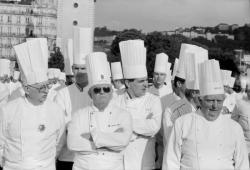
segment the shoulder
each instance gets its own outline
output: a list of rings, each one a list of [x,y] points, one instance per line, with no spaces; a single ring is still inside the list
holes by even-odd
[[[87,106],[85,107],[81,109],[80,109],[73,114],[73,118],[77,119],[88,116],[88,113],[92,111],[90,110],[92,110],[90,106]]]
[[[17,118],[16,115],[17,113],[17,116],[20,111],[21,111],[24,106],[25,108],[25,101],[24,97],[20,97],[16,99],[9,102],[4,106],[0,107],[0,111],[1,117],[6,117],[4,118],[10,119]]]
[[[226,121],[229,126],[230,126],[233,131],[234,132],[236,133],[234,134],[239,134],[237,133],[242,132],[243,134],[243,130],[240,124],[234,120],[230,118],[223,115],[221,115],[225,117],[223,117],[224,121]]]
[[[18,107],[24,106],[23,105],[24,101],[25,103],[25,98],[23,97],[19,97],[7,103],[5,106],[1,107],[3,110],[12,110]]]
[[[175,120],[175,124],[182,126],[192,125],[194,120],[196,119],[194,118],[199,118],[200,114],[199,116],[196,112],[191,112],[191,113],[183,115],[179,117]]]

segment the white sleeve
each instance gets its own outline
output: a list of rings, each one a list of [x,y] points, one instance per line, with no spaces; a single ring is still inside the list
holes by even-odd
[[[244,137],[243,131],[239,125],[238,127],[238,131],[236,133],[236,142],[234,156],[235,166],[235,170],[244,170],[249,169],[249,168],[248,151],[246,143]]]
[[[180,170],[181,152],[181,147],[182,143],[181,134],[182,131],[180,127],[179,120],[175,121],[174,127],[172,129],[169,140],[167,146],[164,151],[163,162],[162,169],[167,170]]]
[[[67,124],[71,119],[71,103],[69,94],[68,89],[64,88],[57,92],[57,94],[55,98],[55,102],[60,106],[64,113],[65,117],[65,123]]]
[[[58,128],[59,131],[57,139],[57,156],[58,156],[61,150],[65,144],[66,140],[66,127],[64,115],[61,109],[56,113],[59,115],[58,121],[59,125],[58,127],[59,129]]]
[[[164,148],[165,148],[168,142],[169,138],[172,128],[173,124],[171,120],[171,110],[170,108],[166,108],[165,112],[163,114],[163,134]]]
[[[67,144],[68,148],[73,151],[80,151],[78,152],[85,151],[93,151],[95,148],[95,146],[93,142],[88,139],[85,138],[81,135],[85,134],[89,134],[90,136],[89,129],[85,129],[86,127],[86,123],[88,123],[88,120],[84,120],[86,119],[80,115],[85,113],[77,112],[76,112],[71,120],[68,125]],[[86,132],[88,132],[87,133],[83,133]]]
[[[124,130],[121,132],[113,132],[107,133],[109,132],[104,132],[97,130],[92,131],[91,134],[93,138],[93,140],[97,148],[105,147],[115,151],[120,151],[125,149],[129,142],[132,134],[132,119],[130,114],[125,112],[121,115],[122,117],[121,128]]]
[[[141,119],[137,118],[133,119],[133,128],[134,132],[140,135],[151,137],[153,137],[159,130],[161,126],[162,112],[161,102],[159,98],[154,98],[156,99],[151,102],[153,102],[151,106],[152,106],[151,111],[153,115],[152,118],[148,119]]]

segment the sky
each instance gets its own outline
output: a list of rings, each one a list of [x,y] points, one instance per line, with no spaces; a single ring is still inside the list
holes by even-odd
[[[215,26],[221,23],[244,25],[246,23],[250,23],[250,0],[97,0],[95,8],[96,13],[95,20],[96,26],[106,26],[110,29],[119,30],[134,28],[141,30],[144,32],[173,30],[181,27],[204,26]]]

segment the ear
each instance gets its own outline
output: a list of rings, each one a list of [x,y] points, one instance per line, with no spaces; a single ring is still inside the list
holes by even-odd
[[[181,88],[182,87],[182,83],[179,81],[176,82],[177,88]]]
[[[128,88],[130,87],[130,83],[129,80],[125,80],[124,83],[125,83],[125,87]]]
[[[92,100],[91,89],[89,89],[88,92],[88,94]]]
[[[29,93],[30,88],[28,86],[24,85],[23,84],[23,88],[26,94],[30,94]]]

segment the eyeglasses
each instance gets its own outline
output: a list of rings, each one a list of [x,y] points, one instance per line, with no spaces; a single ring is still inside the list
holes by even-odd
[[[41,92],[45,92],[46,90],[51,88],[51,85],[49,84],[45,84],[40,87],[36,87],[29,85],[26,86],[31,87],[37,90],[38,90],[39,94]]]
[[[108,93],[112,90],[111,89],[110,87],[95,87],[93,90],[94,93],[97,94],[101,93],[102,90],[104,93]]]

